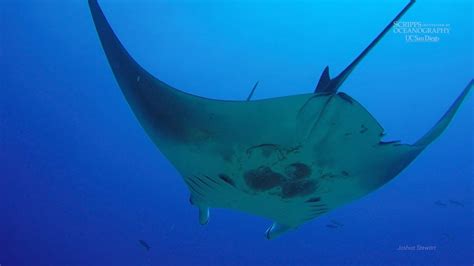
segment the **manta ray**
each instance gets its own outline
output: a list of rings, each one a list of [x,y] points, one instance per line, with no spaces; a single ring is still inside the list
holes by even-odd
[[[135,61],[123,46],[113,31],[96,0],[89,0],[89,5],[98,35],[113,73],[127,101],[140,124],[157,147],[178,171],[190,192],[190,202],[199,209],[199,223],[208,224],[210,208],[224,208],[237,210],[270,219],[274,223],[264,232],[267,238],[272,239],[334,209],[351,202],[381,187],[400,173],[431,143],[445,130],[473,85],[472,79],[440,120],[423,136],[413,144],[406,144],[399,141],[383,141],[384,131],[382,127],[362,105],[350,96],[338,90],[355,67],[415,2],[411,0],[384,29],[351,64],[335,77],[330,76],[328,67],[325,68],[314,91],[304,94],[257,100],[251,100],[255,85],[246,100],[217,100],[192,95],[172,87],[150,74]]]

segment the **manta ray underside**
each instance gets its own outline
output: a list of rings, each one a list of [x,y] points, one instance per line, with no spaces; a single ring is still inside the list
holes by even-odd
[[[340,86],[359,62],[381,39],[389,30],[394,21],[399,20],[415,1],[410,2],[376,38],[347,68],[334,78],[330,77],[328,67],[324,70],[314,93],[251,101],[251,94],[246,101],[226,101],[203,98],[182,92],[155,78],[134,61],[117,38],[103,14],[96,0],[88,0],[97,31],[109,62],[120,88],[143,128],[159,149],[181,174],[191,194],[189,201],[199,209],[199,222],[206,225],[209,218],[209,208],[230,208],[265,217],[275,221],[266,232],[267,238],[271,239],[310,220],[363,196],[387,183],[412,162],[446,128],[473,85],[472,80],[437,124],[419,140],[413,144],[381,141],[384,130],[365,108],[348,95],[337,91]]]

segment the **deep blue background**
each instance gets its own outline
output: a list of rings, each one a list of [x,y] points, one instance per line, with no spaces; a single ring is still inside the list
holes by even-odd
[[[198,224],[196,211],[188,202],[188,191],[177,173],[150,141],[134,117],[116,84],[100,45],[86,1],[25,1],[3,0],[0,4],[0,260],[1,266],[20,265],[315,265],[342,264],[381,265],[420,264],[469,265],[473,263],[473,103],[471,94],[445,133],[408,168],[389,184],[364,198],[306,224],[299,229],[273,241],[264,239],[264,231],[271,221],[230,210],[212,210],[210,223],[205,228]],[[245,99],[256,80],[261,80],[254,97],[261,98],[311,92],[323,68],[329,64],[333,76],[344,68],[404,6],[407,1],[348,1],[302,2],[146,1],[141,2],[102,0],[100,4],[117,34],[129,51],[144,67],[164,81],[187,92],[219,99]],[[390,138],[412,143],[432,126],[473,76],[473,21],[472,0],[459,1],[418,1],[402,20],[451,24],[451,32],[436,43],[406,43],[402,35],[389,33],[353,73],[341,89],[362,103],[383,125]],[[437,251],[397,251],[398,245],[436,245]],[[335,230],[324,226],[333,218],[345,225]],[[148,253],[138,243],[138,239],[145,239],[152,248]],[[462,202],[464,207],[448,204],[450,199]],[[445,208],[434,204],[437,199],[447,203]]]

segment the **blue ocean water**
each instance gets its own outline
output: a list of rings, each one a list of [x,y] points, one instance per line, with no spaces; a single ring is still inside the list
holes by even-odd
[[[272,241],[266,240],[263,233],[272,221],[229,210],[213,209],[208,226],[199,226],[196,208],[188,203],[188,191],[178,173],[157,149],[143,131],[120,92],[103,52],[86,1],[33,0],[29,1],[2,0],[0,7],[0,265],[384,265],[470,265],[474,263],[473,198],[473,101],[470,95],[444,134],[395,179],[374,193],[308,223]],[[261,81],[254,95],[255,99],[312,92],[324,67],[329,65],[333,76],[345,68],[405,5],[407,1],[156,1],[104,1],[99,2],[116,33],[134,58],[143,66],[162,80],[189,93],[220,99],[245,99],[256,80]],[[409,144],[422,136],[441,116],[473,76],[473,5],[469,0],[447,1],[418,1],[403,18],[403,22],[423,22],[446,30],[429,35],[440,39],[427,42],[417,41],[407,42],[407,34],[391,31],[354,71],[341,89],[362,103],[386,129],[388,140],[400,139]],[[398,250],[400,246],[435,246],[434,250]],[[332,219],[344,225],[338,228],[326,227]],[[138,241],[145,240],[151,248],[148,252]]]

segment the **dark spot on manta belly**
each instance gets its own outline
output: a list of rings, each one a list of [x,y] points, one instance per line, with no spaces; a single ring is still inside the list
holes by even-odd
[[[364,125],[362,124],[361,126],[360,133],[364,133],[368,131],[368,128]]]
[[[218,175],[220,179],[221,179],[227,183],[235,187],[235,182],[228,176],[224,174],[220,174]]]
[[[295,163],[288,165],[285,169],[285,175],[293,179],[302,179],[310,176],[311,174],[311,169],[308,165],[301,163],[297,162],[299,163]]]
[[[281,191],[282,198],[290,198],[298,196],[303,196],[308,195],[312,193],[317,189],[317,185],[316,181],[308,180],[299,180],[301,181],[291,182],[285,183],[282,187],[282,193]]]
[[[281,184],[284,179],[283,175],[273,171],[268,166],[262,166],[256,169],[252,169],[244,173],[244,179],[247,185],[254,190],[259,191],[265,191],[275,187]]]

